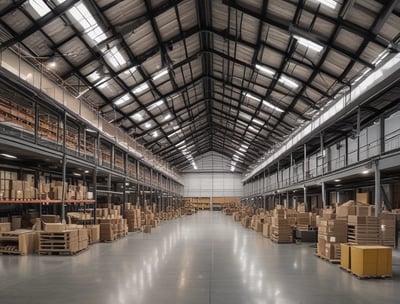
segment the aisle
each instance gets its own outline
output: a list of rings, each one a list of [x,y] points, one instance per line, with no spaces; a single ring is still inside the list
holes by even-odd
[[[399,280],[400,271],[398,253],[395,259],[397,277],[392,280],[360,281],[341,270],[336,266],[315,258],[309,245],[277,245],[264,238],[259,234],[243,228],[229,217],[217,212],[201,212],[195,215],[169,222],[165,222],[151,234],[137,233],[111,244],[96,244],[87,252],[75,257],[41,256],[16,257],[12,256],[0,256],[0,293],[1,303],[10,303],[105,304],[167,304],[180,303],[184,304],[203,303],[227,304],[274,303],[360,303],[364,304],[381,302],[397,304],[400,297]]]

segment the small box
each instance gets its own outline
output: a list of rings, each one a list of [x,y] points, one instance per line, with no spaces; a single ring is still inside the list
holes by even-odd
[[[11,223],[9,222],[5,223],[0,223],[0,232],[7,232],[11,231]]]
[[[44,231],[49,232],[61,232],[65,231],[66,227],[66,225],[65,224],[57,223],[44,223]]]
[[[351,246],[351,271],[355,274],[360,277],[369,276],[374,277],[379,276],[392,276],[392,248],[383,246]]]

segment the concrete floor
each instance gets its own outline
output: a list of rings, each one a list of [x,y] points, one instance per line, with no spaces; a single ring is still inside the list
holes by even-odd
[[[399,303],[400,295],[400,255],[398,250],[394,251],[394,279],[378,280],[359,280],[338,267],[313,256],[313,249],[307,244],[298,245],[288,244],[277,245],[253,231],[243,228],[230,217],[223,215],[219,212],[201,212],[197,214],[173,221],[165,222],[151,234],[136,233],[114,243],[102,243],[91,246],[89,251],[75,257],[43,256],[0,256],[0,303],[9,304],[17,303],[42,304],[48,303],[67,304],[79,303],[90,304],[131,304],[216,303],[242,304],[259,303],[353,303]]]

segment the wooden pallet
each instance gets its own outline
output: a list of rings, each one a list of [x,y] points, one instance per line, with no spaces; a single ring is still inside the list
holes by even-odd
[[[356,274],[352,272],[350,272],[352,275],[361,280],[368,279],[389,279],[393,277],[391,276],[361,276]]]
[[[82,253],[88,251],[88,247],[84,249],[78,251],[62,250],[53,249],[55,250],[39,250],[38,253],[40,255],[51,255],[68,256],[77,255]]]
[[[290,244],[294,242],[291,240],[279,240],[275,238],[271,237],[270,240],[275,243],[278,244]]]
[[[344,267],[341,265],[339,265],[340,269],[341,269],[349,273],[351,273],[351,269]]]
[[[333,264],[340,264],[340,259],[330,259],[324,256],[317,253],[314,253],[315,256],[319,258],[329,262]]]

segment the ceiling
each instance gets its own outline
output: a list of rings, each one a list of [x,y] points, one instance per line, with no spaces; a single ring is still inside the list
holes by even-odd
[[[96,107],[108,121],[122,128],[135,139],[179,170],[190,168],[195,159],[211,151],[218,152],[231,160],[232,170],[243,171],[284,139],[296,128],[313,117],[343,88],[357,83],[389,54],[399,51],[400,27],[400,1],[314,0],[301,1],[263,0],[56,0],[2,0],[0,4],[0,39],[2,48],[12,48],[29,61],[40,61],[53,79],[69,86],[79,97]]]

